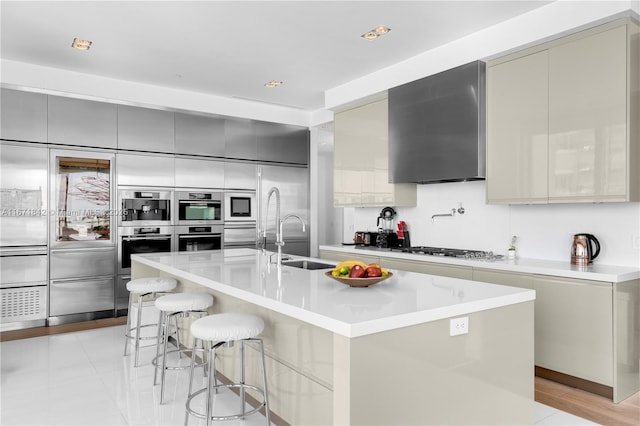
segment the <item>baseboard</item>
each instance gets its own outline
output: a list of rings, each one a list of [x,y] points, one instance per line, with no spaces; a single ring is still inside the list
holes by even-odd
[[[559,372],[541,367],[535,365],[535,375],[539,377],[547,379],[592,393],[603,396],[609,399],[613,400],[613,387],[608,386]]]

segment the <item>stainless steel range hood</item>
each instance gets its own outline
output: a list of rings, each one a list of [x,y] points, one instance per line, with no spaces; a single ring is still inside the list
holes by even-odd
[[[476,180],[485,179],[485,62],[475,61],[389,90],[389,182],[394,183],[431,183]]]

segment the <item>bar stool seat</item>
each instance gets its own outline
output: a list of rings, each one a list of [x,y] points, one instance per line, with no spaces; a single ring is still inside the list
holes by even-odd
[[[145,277],[132,280],[127,283],[126,287],[129,292],[127,323],[125,334],[125,339],[124,354],[126,357],[128,345],[130,340],[135,340],[135,357],[134,366],[138,367],[140,342],[143,340],[157,339],[158,335],[148,336],[141,336],[141,330],[146,327],[156,326],[159,324],[141,324],[142,318],[142,310],[144,307],[144,301],[154,299],[160,294],[166,294],[176,288],[178,283],[176,279],[168,277]],[[132,307],[137,296],[137,317],[136,325],[132,327]]]
[[[167,361],[170,353],[177,353],[180,359],[188,350],[182,347],[180,340],[178,317],[186,318],[193,315],[201,317],[208,315],[207,310],[214,302],[214,298],[211,294],[205,293],[175,293],[162,296],[155,300],[155,306],[160,312],[158,336],[156,351],[156,357],[151,361],[155,368],[154,375],[154,385],[157,385],[157,372],[161,368],[161,391],[160,404],[164,404],[165,379],[167,370],[181,370],[189,368],[190,364],[180,365],[179,364],[169,365]],[[170,335],[170,321],[172,317],[174,320],[175,330],[174,334],[176,342],[176,349],[168,350],[168,342]],[[205,350],[204,345],[200,351],[203,355],[204,360]],[[203,366],[205,360],[197,364],[197,366]]]
[[[207,426],[213,421],[218,421],[238,419],[255,413],[264,407],[267,424],[270,425],[270,416],[263,340],[257,337],[264,331],[264,322],[262,318],[253,314],[230,313],[222,313],[201,318],[192,323],[190,330],[194,341],[190,369],[189,391],[185,406],[186,410],[185,423],[187,426],[189,415],[206,420]],[[215,377],[215,366],[216,350],[222,346],[229,347],[233,346],[234,342],[240,342],[241,372],[240,383],[218,384]],[[237,414],[218,416],[214,415],[211,396],[213,392],[217,392],[219,388],[238,388],[241,399],[241,412]],[[261,359],[263,378],[263,388],[245,383],[245,342],[253,342],[258,344]],[[192,393],[193,372],[196,364],[195,349],[198,341],[203,341],[211,342],[208,357],[208,379],[206,387]],[[246,404],[245,393],[246,389],[251,389],[263,395],[262,402],[252,410],[246,411]],[[206,400],[206,411],[202,413],[191,407],[192,399],[204,393]]]

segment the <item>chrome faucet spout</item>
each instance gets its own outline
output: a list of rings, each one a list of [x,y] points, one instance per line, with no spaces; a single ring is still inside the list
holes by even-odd
[[[282,248],[285,244],[283,237],[283,226],[286,221],[292,218],[297,219],[302,225],[302,229],[304,233],[306,230],[306,225],[304,221],[301,217],[296,214],[286,214],[279,222],[279,227],[278,225],[279,230],[278,232],[280,236],[280,240],[275,242],[278,248],[278,257],[277,259],[278,265],[281,265],[282,259]]]
[[[263,241],[262,248],[263,252],[266,251],[267,239],[267,228],[269,207],[271,196],[275,193],[276,201],[276,216],[275,221],[276,227],[276,245],[281,239],[281,233],[279,232],[280,214],[280,193],[278,187],[273,187],[268,191],[267,198],[266,209],[263,230]]]

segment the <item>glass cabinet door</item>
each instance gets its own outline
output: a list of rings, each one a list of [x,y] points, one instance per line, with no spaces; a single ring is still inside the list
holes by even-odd
[[[113,244],[114,239],[113,230],[113,181],[114,156],[110,154],[94,153],[85,153],[69,151],[57,151],[52,154],[53,167],[52,192],[52,200],[55,204],[55,221],[52,225],[52,241],[53,245],[74,246],[87,246]]]

